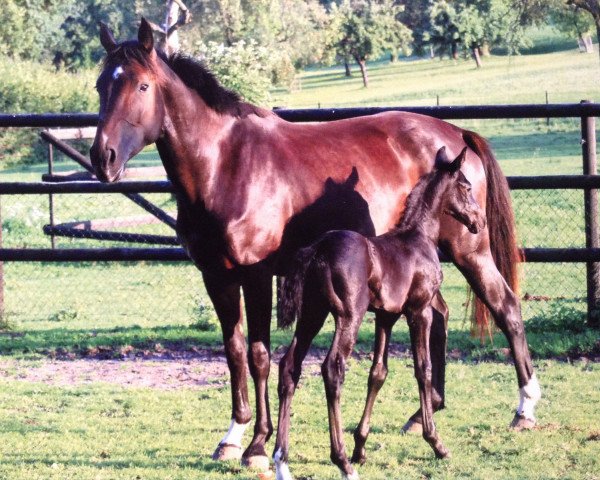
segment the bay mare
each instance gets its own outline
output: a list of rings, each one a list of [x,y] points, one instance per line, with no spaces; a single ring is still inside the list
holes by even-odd
[[[444,144],[452,157],[468,146],[462,170],[472,185],[474,198],[486,211],[487,226],[474,236],[452,217],[442,221],[438,246],[460,269],[477,295],[480,307],[485,304],[509,341],[516,369],[520,400],[513,426],[518,429],[533,425],[539,391],[525,337],[518,298],[514,294],[518,253],[515,243],[513,217],[507,184],[487,143],[480,136],[437,119],[409,113],[394,112],[333,122],[294,124],[282,120],[273,113],[242,101],[236,94],[222,87],[198,61],[177,54],[169,58],[155,50],[150,24],[142,18],[137,39],[118,43],[104,24],[99,38],[107,53],[97,84],[100,99],[99,124],[90,155],[98,179],[110,183],[120,179],[127,161],[147,145],[155,143],[176,195],[178,210],[177,235],[202,275],[204,283],[219,318],[231,380],[232,408],[230,428],[214,452],[214,459],[241,457],[245,464],[267,467],[265,445],[273,431],[267,392],[270,358],[270,334],[273,274],[285,274],[292,254],[330,229],[348,229],[369,236],[386,232],[399,222],[407,195],[421,176],[431,171],[437,150]],[[433,299],[434,312],[431,339],[433,400],[434,410],[444,407],[444,385],[447,308],[440,294]],[[244,451],[241,438],[252,417],[247,388],[247,369],[255,382],[256,414],[252,439]],[[244,336],[241,292],[244,297],[248,345]],[[412,426],[422,423],[420,408],[408,421]],[[377,343],[386,344],[385,332],[377,331]]]

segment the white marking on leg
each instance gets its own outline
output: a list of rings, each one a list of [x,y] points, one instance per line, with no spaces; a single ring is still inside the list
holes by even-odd
[[[223,444],[237,446],[241,448],[242,444],[242,437],[244,433],[250,422],[246,424],[238,424],[233,418],[228,431],[219,444]]]
[[[347,475],[346,476],[343,472],[342,475],[342,479],[345,480],[360,480],[359,477],[359,476],[356,470],[354,470],[351,474]]]
[[[112,76],[113,80],[117,80],[124,72],[124,71],[121,65],[117,66],[113,72]]]
[[[541,396],[541,390],[535,374],[533,374],[528,383],[519,390],[520,400],[517,412],[520,415],[535,422],[534,410],[537,403]]]
[[[289,469],[289,466],[287,462],[282,461],[283,453],[280,447],[275,453],[273,457],[276,468],[276,480],[294,480]]]

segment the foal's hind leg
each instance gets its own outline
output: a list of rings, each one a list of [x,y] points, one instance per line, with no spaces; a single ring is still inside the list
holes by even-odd
[[[456,263],[467,279],[475,292],[485,303],[489,309],[496,323],[505,335],[511,348],[517,374],[520,397],[520,402],[514,419],[511,425],[514,429],[519,430],[532,427],[535,423],[534,408],[541,395],[539,384],[535,375],[527,343],[521,314],[519,301],[498,271],[489,250],[487,252],[477,253],[455,258]]]
[[[368,299],[363,308],[358,308],[347,315],[336,315],[336,330],[331,348],[322,366],[322,375],[325,387],[328,409],[331,455],[331,461],[340,469],[344,479],[358,479],[358,475],[350,463],[345,450],[340,403],[342,387],[345,379],[345,371],[347,359],[351,353],[356,341],[357,335],[362,319],[367,309]]]
[[[429,345],[431,357],[432,369],[432,401],[433,413],[445,407],[445,375],[447,343],[448,307],[439,291],[432,301],[432,311],[433,317]],[[422,418],[421,409],[419,408],[416,413],[412,415],[401,430],[406,433],[422,433]]]
[[[275,463],[277,480],[291,480],[292,477],[288,468],[290,416],[292,400],[301,375],[302,363],[316,334],[320,331],[328,314],[328,307],[316,298],[314,302],[311,297],[304,297],[311,300],[304,303],[302,314],[297,324],[295,333],[289,348],[279,363],[279,382],[278,386],[279,406],[279,413],[276,442],[273,456]]]
[[[432,318],[432,308],[428,307],[407,314],[408,321],[410,332],[414,363],[415,376],[418,383],[422,415],[423,437],[430,445],[435,453],[436,457],[441,458],[447,457],[450,454],[441,441],[437,433],[433,419],[432,394],[432,371],[429,345],[429,341]]]
[[[368,389],[366,401],[362,417],[354,432],[355,445],[351,461],[362,465],[366,460],[365,444],[370,430],[370,421],[374,403],[378,394],[386,379],[388,371],[387,363],[388,357],[388,347],[392,328],[400,316],[396,314],[390,314],[379,310],[376,314],[376,328],[375,337],[374,356],[368,380]]]

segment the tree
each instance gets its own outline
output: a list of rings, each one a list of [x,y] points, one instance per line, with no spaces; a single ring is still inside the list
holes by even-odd
[[[406,48],[412,37],[408,28],[397,19],[402,9],[391,0],[344,0],[339,6],[334,5],[330,11],[331,19],[330,26],[331,32],[329,48],[340,58],[347,62],[349,58],[354,59],[360,68],[364,86],[368,88],[367,59],[376,58],[382,54],[386,48]]]
[[[574,36],[577,40],[581,51],[588,53],[593,53],[593,45],[591,39],[591,33],[595,30],[595,25],[592,17],[584,10],[574,5],[566,5],[560,0],[558,0],[555,7],[551,10],[550,17],[554,26],[560,31],[568,35]]]
[[[434,0],[430,9],[430,26],[428,38],[430,44],[437,52],[440,58],[447,52],[453,59],[458,59],[458,47],[460,40],[460,31],[458,21],[459,20],[458,13],[454,5],[445,0]]]
[[[574,6],[586,11],[590,14],[594,22],[598,42],[600,42],[600,0],[566,0],[566,4]],[[600,48],[599,51],[600,54]]]

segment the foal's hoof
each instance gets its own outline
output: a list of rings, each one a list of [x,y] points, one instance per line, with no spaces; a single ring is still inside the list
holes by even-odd
[[[422,424],[411,419],[407,421],[407,423],[402,427],[401,432],[404,434],[421,434],[423,433],[423,429]]]
[[[451,454],[449,450],[444,447],[442,447],[442,448],[435,452],[436,458],[441,459],[447,459],[451,458]]]
[[[530,430],[534,428],[536,424],[535,420],[526,418],[525,416],[516,414],[512,421],[510,425],[510,429],[519,432],[525,430]]]
[[[255,455],[251,456],[242,458],[242,465],[253,470],[263,473],[270,472],[270,462],[269,458],[265,455]]]
[[[242,447],[240,446],[228,444],[219,444],[212,456],[212,459],[217,461],[240,460],[242,457]]]

